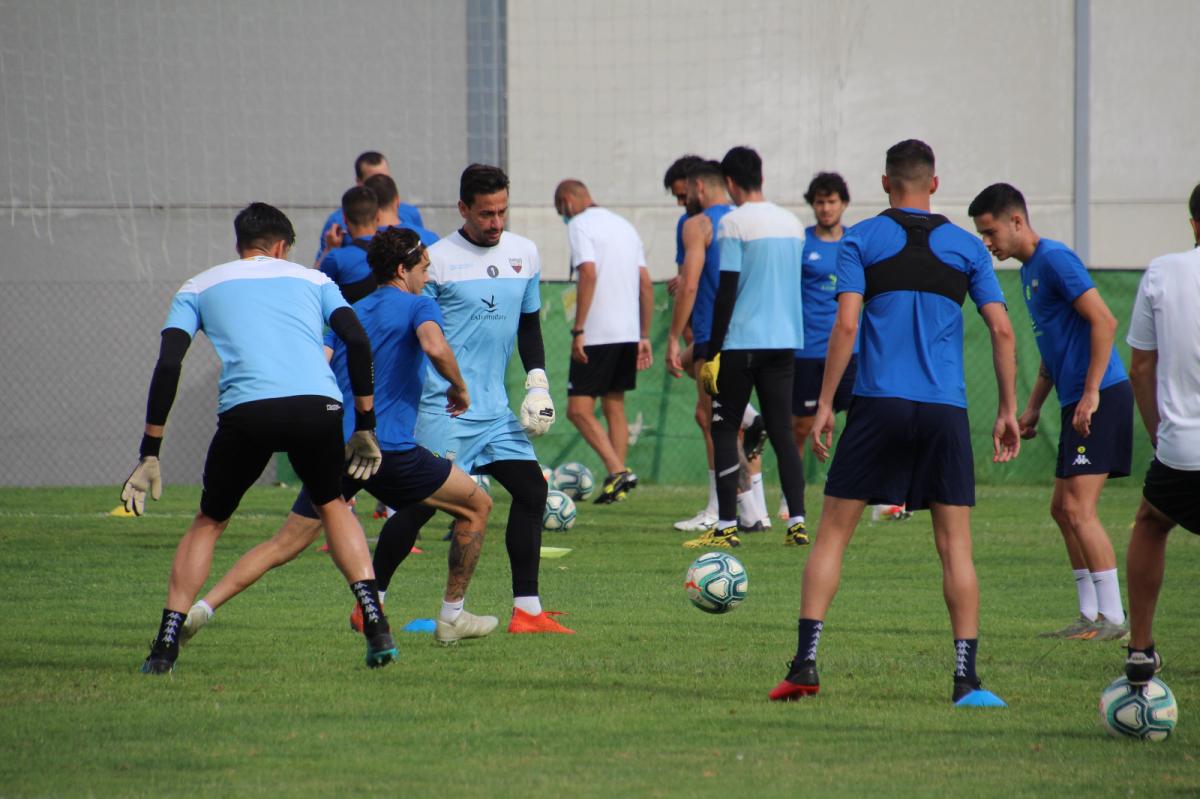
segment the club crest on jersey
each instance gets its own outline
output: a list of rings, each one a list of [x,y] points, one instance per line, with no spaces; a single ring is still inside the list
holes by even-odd
[[[499,272],[499,268],[494,265],[488,265],[486,269],[487,273],[489,277],[494,278],[498,277]]]
[[[518,258],[510,258],[509,261],[511,267],[516,273],[520,273],[522,269],[522,259]]]

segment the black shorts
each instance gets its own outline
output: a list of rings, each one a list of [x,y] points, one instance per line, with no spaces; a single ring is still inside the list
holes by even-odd
[[[825,358],[796,358],[794,367],[793,380],[792,409],[793,416],[802,417],[815,415],[824,376]],[[857,355],[852,355],[835,392],[833,406],[835,412],[845,411],[849,408],[857,371]]]
[[[348,501],[362,488],[392,509],[399,509],[421,502],[437,491],[448,480],[452,467],[452,461],[437,456],[421,446],[416,446],[411,449],[402,451],[384,451],[381,468],[366,482],[356,481],[343,472],[341,486],[342,496]],[[306,485],[298,495],[292,507],[292,512],[308,518],[318,518]]]
[[[907,504],[908,510],[926,509],[933,503],[972,507],[975,503],[974,467],[967,410],[960,407],[898,399],[854,396],[848,412],[845,429],[838,441],[825,488],[826,496],[863,500],[870,504]]]
[[[1143,496],[1147,502],[1178,525],[1195,534],[1200,534],[1200,471],[1182,471],[1165,465],[1156,458],[1151,463],[1146,474],[1143,491]]]
[[[240,404],[219,415],[217,430],[210,445],[205,463],[200,508],[203,513],[217,521],[225,521],[233,514],[245,493],[261,474],[274,453],[286,452],[296,474],[311,490],[313,498],[323,504],[339,496],[344,459],[342,401],[322,396],[297,396],[256,401]]]
[[[790,414],[792,378],[792,371],[795,361],[793,351],[786,349],[754,349],[750,350],[725,350],[720,353],[720,367],[718,377],[718,394],[713,397],[713,410],[712,425],[714,430],[724,429],[736,431],[740,428],[746,406],[753,391],[757,392],[760,409],[769,427],[776,416],[790,426],[787,418]]]
[[[1106,474],[1110,477],[1123,477],[1131,474],[1132,462],[1133,410],[1134,401],[1130,382],[1124,381],[1100,391],[1099,406],[1091,419],[1091,435],[1085,439],[1075,431],[1072,422],[1077,402],[1061,408],[1061,429],[1055,474],[1056,478],[1067,478],[1078,475]]]
[[[589,363],[583,364],[571,359],[569,367],[567,391],[568,396],[587,396],[596,397],[611,393],[631,391],[636,387],[637,342],[584,346]]]

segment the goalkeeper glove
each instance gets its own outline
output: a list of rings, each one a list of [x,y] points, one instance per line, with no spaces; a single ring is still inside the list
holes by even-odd
[[[347,473],[357,481],[366,481],[378,471],[382,463],[382,456],[374,430],[356,430],[346,443],[345,454],[347,461]]]
[[[703,364],[700,371],[700,378],[705,391],[710,395],[715,397],[718,393],[718,383],[720,364],[720,353],[718,352]]]
[[[527,394],[520,408],[520,420],[525,431],[532,437],[543,435],[548,431],[555,419],[555,411],[549,392],[549,385],[545,371],[541,369],[533,369],[528,372],[525,384]]]
[[[143,515],[147,490],[153,500],[158,501],[162,494],[162,483],[158,456],[143,456],[124,484],[121,494],[121,498],[125,510],[137,516]]]

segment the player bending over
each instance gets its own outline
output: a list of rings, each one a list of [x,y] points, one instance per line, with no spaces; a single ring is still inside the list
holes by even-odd
[[[296,239],[292,224],[282,212],[264,203],[253,203],[239,213],[234,222],[238,260],[211,268],[187,281],[175,296],[163,330],[159,358],[151,381],[140,461],[122,488],[124,507],[141,515],[147,491],[158,500],[162,489],[158,454],[187,349],[198,330],[206,333],[222,363],[218,402],[218,425],[205,461],[200,509],[177,548],[159,629],[141,671],[147,674],[169,673],[178,657],[180,628],[209,572],[214,547],[247,489],[252,485],[275,452],[284,451],[311,494],[312,505],[327,530],[334,562],[345,576],[365,617],[366,665],[376,667],[390,663],[398,655],[379,599],[367,545],[361,527],[339,492],[346,457],[352,472],[366,478],[379,468],[381,457],[374,433],[375,421],[370,343],[364,329],[331,280],[323,274],[284,260]],[[326,322],[345,343],[347,368],[355,410],[353,432],[343,450],[343,396],[323,355],[321,333]]]
[[[427,279],[428,256],[415,231],[393,228],[375,235],[367,255],[380,288],[353,306],[371,340],[376,373],[377,434],[383,457],[381,469],[365,481],[342,477],[342,494],[347,500],[363,489],[392,508],[420,503],[449,512],[456,520],[449,553],[447,584],[435,631],[436,640],[445,644],[489,634],[497,624],[496,617],[474,615],[463,610],[465,594],[478,559],[492,500],[461,470],[415,443],[413,428],[427,363],[447,379],[446,412],[457,416],[469,407],[467,388],[442,331],[442,316],[435,302],[420,294]],[[214,610],[257,581],[266,572],[293,559],[312,543],[322,528],[306,487],[301,491],[284,525],[272,539],[247,552],[191,610],[183,628],[182,644],[212,618]],[[350,392],[346,344],[332,333],[326,337],[327,353],[343,394]],[[361,632],[365,619],[356,605],[350,625]],[[390,536],[399,546],[403,536]],[[386,590],[379,590],[381,606]],[[353,435],[348,424],[345,435]]]
[[[446,380],[439,375],[429,374],[423,392],[415,430],[417,442],[453,461],[469,474],[487,474],[513,496],[504,537],[511,567],[514,607],[508,630],[513,633],[570,632],[543,610],[538,591],[542,520],[548,489],[528,436],[545,434],[554,420],[540,325],[540,259],[534,242],[504,230],[508,207],[508,178],[500,168],[474,163],[461,173],[459,209],[463,226],[428,249],[431,262],[425,293],[435,299],[442,312],[446,337],[457,358],[473,396],[472,407],[458,418],[445,409]],[[396,513],[383,532],[375,554],[375,563],[383,588],[419,530],[434,514],[433,508],[415,506]],[[527,373],[520,422],[509,408],[504,375],[515,344]],[[391,538],[402,534],[404,543],[396,547]]]
[[[817,650],[825,616],[839,586],[843,556],[866,504],[885,502],[931,511],[935,544],[942,564],[944,593],[954,637],[953,702],[971,704],[1001,703],[982,689],[975,667],[978,644],[978,584],[972,558],[970,508],[974,503],[974,475],[963,371],[962,304],[969,294],[989,329],[1000,397],[993,433],[994,462],[1005,462],[1018,455],[1020,442],[1015,411],[1015,340],[990,257],[977,238],[930,211],[931,196],[938,187],[932,150],[923,142],[908,139],[888,149],[882,184],[891,208],[852,227],[842,240],[837,267],[838,310],[829,341],[823,380],[812,435],[815,454],[824,462],[832,444],[835,392],[852,353],[861,315],[860,359],[852,406],[828,475],[818,533],[804,570],[797,650],[787,675],[769,694],[771,700],[787,700],[818,693]]]

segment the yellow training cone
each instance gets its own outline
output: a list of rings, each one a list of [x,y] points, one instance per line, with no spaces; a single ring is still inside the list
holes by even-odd
[[[134,517],[135,515],[133,512],[126,510],[124,506],[120,505],[110,511],[108,515],[114,517]]]

